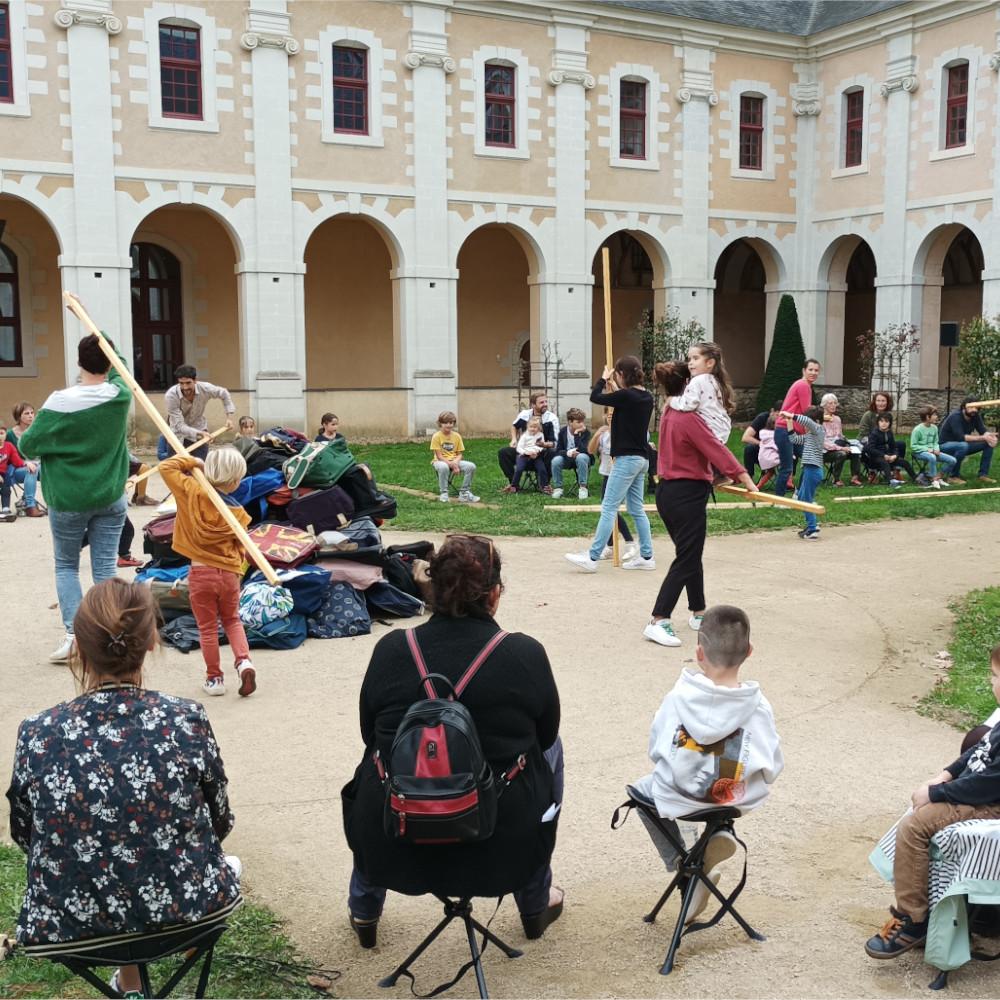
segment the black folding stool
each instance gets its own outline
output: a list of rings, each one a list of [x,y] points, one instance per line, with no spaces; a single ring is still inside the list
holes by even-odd
[[[434,894],[443,903],[445,916],[404,961],[389,975],[378,982],[379,987],[388,988],[395,986],[399,977],[404,975],[413,980],[413,975],[409,968],[453,920],[461,920],[464,924],[470,948],[471,960],[463,966],[452,980],[435,989],[429,996],[435,996],[457,983],[471,967],[475,970],[480,998],[488,998],[487,986],[483,971],[481,957],[482,953],[475,937],[477,931],[483,935],[483,950],[490,941],[510,958],[522,957],[523,952],[510,946],[472,917],[471,897],[451,898],[442,895]]]
[[[224,921],[216,920],[147,934],[131,935],[113,943],[64,942],[58,945],[27,946],[23,949],[25,954],[59,963],[84,980],[106,997],[116,1000],[124,996],[92,971],[98,967],[137,965],[140,977],[143,996],[147,998],[165,998],[200,960],[201,966],[195,997],[203,999],[208,983],[215,945],[228,928]],[[157,991],[150,981],[148,965],[181,953],[187,953],[178,967]]]
[[[612,829],[618,829],[626,820],[631,809],[635,808],[644,814],[660,831],[677,852],[678,858],[676,874],[652,910],[643,918],[646,923],[653,923],[668,898],[677,888],[682,894],[681,904],[668,952],[659,972],[664,976],[671,973],[682,936],[714,926],[728,912],[752,940],[765,941],[765,937],[750,926],[733,905],[747,883],[747,845],[735,835],[734,822],[741,815],[739,810],[731,807],[706,809],[680,817],[679,821],[705,823],[705,829],[690,850],[660,817],[653,801],[640,797],[630,785],[629,790],[630,798],[615,810],[611,823]],[[711,836],[721,831],[727,831],[744,850],[744,864],[741,878],[728,897],[723,895],[706,874],[704,868],[704,855]],[[684,925],[696,886],[700,882],[720,902],[719,909],[710,920]],[[625,815],[620,819],[621,810],[625,808]]]

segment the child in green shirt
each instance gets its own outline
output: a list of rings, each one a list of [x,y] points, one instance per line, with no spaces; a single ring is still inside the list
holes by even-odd
[[[939,462],[947,473],[952,473],[957,462],[954,457],[941,451],[937,424],[939,420],[939,412],[932,406],[925,406],[918,411],[921,422],[911,431],[910,448],[915,459],[926,462],[933,488],[939,489],[950,484],[942,478],[938,470]]]

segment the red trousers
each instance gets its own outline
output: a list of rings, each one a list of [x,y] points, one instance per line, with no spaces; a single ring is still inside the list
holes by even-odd
[[[246,635],[238,614],[240,590],[238,574],[202,565],[192,565],[189,572],[189,590],[192,610],[199,628],[201,648],[206,665],[208,678],[222,677],[218,636],[218,623],[220,619],[234,656],[234,664],[251,657]]]

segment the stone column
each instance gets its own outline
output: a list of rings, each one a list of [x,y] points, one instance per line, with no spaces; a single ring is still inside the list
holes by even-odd
[[[995,90],[994,95],[994,144],[992,152],[993,205],[991,223],[986,226],[987,240],[983,247],[985,268],[982,274],[983,284],[982,315],[992,318],[1000,314],[1000,103]],[[996,50],[989,58],[989,66],[995,74],[1000,72],[1000,31],[996,37]]]
[[[403,61],[412,72],[414,213],[413,218],[413,259],[392,274],[397,300],[401,307],[399,366],[403,385],[412,386],[408,431],[414,433],[435,428],[437,412],[455,407],[458,380],[457,319],[457,276],[448,237],[448,159],[446,78],[456,70],[456,63],[447,53],[446,12],[441,5],[417,2],[411,5],[410,47]]]
[[[112,117],[109,35],[118,35],[124,27],[120,18],[113,13],[110,0],[67,0],[54,15],[55,25],[67,32],[73,180],[73,226],[58,260],[63,288],[79,295],[95,322],[109,335],[131,366],[132,358],[130,268],[128,248],[119,246],[116,219],[114,140]],[[77,320],[64,311],[65,366],[68,384],[74,382],[78,370],[76,346],[82,331]]]
[[[305,333],[303,302],[304,265],[295,256],[291,191],[291,146],[289,104],[289,57],[299,52],[299,43],[293,38],[285,0],[251,0],[246,11],[246,29],[239,42],[251,55],[255,190],[253,234],[244,247],[245,258],[237,264],[241,309],[241,368],[244,383],[253,393],[252,408],[261,427],[282,424],[304,427],[306,416],[304,389],[306,378]]]

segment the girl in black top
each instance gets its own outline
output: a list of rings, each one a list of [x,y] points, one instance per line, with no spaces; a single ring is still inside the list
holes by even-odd
[[[655,570],[649,520],[643,508],[644,484],[649,465],[647,444],[649,424],[653,409],[653,396],[643,387],[644,375],[639,359],[634,356],[624,356],[617,361],[614,370],[605,367],[602,377],[596,382],[590,397],[592,403],[614,407],[611,425],[611,455],[614,461],[602,502],[601,516],[589,551],[566,554],[567,559],[586,572],[596,572],[601,555],[608,543],[620,503],[625,499],[627,511],[634,519],[641,549],[636,557],[623,563],[623,568]]]

